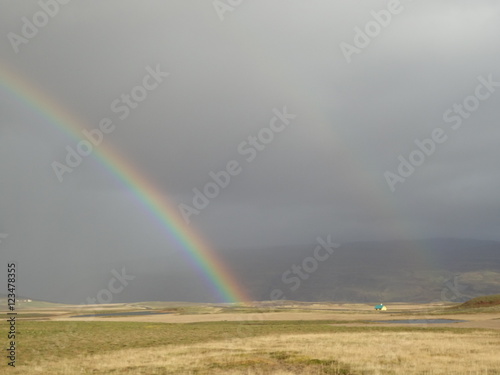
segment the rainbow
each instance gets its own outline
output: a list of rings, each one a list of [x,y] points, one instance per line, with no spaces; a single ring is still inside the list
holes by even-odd
[[[250,302],[250,298],[222,260],[208,245],[206,241],[189,226],[181,218],[176,208],[161,191],[125,158],[103,142],[93,150],[92,155],[105,169],[131,191],[141,206],[150,213],[161,226],[169,239],[181,247],[194,265],[198,270],[212,286],[222,301],[227,302]],[[56,101],[12,69],[0,62],[0,85],[2,89],[30,108],[35,110],[52,124],[72,138],[78,141],[83,139],[81,132],[86,127],[84,122],[73,115]]]

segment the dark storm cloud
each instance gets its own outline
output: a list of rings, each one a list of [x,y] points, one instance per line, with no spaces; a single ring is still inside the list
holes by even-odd
[[[356,26],[363,30],[373,17],[371,12],[387,9],[389,2],[379,1],[364,5],[318,1],[247,1],[220,20],[210,1],[184,2],[143,1],[72,2],[60,6],[57,14],[15,53],[7,33],[22,35],[23,16],[30,20],[41,8],[37,2],[2,1],[0,56],[4,65],[13,67],[75,116],[90,131],[104,118],[112,119],[117,128],[103,140],[132,163],[176,204],[192,205],[194,187],[201,190],[211,179],[208,173],[222,171],[230,160],[237,160],[242,170],[190,223],[215,247],[240,249],[299,243],[312,243],[318,235],[332,234],[339,241],[400,238],[463,237],[499,240],[498,117],[500,90],[482,102],[456,132],[442,119],[445,112],[474,93],[480,76],[500,82],[498,43],[500,7],[495,1],[400,2],[404,9],[348,63],[339,45],[354,42]],[[60,265],[60,276],[69,275],[77,263],[118,262],[126,256],[156,256],[175,247],[124,186],[118,183],[90,156],[59,184],[50,163],[65,160],[67,146],[76,147],[77,141],[65,136],[45,119],[2,89],[2,114],[0,120],[0,233],[10,233],[2,248],[6,257],[16,257],[34,274],[37,267],[54,270]],[[443,128],[448,138],[391,193],[384,172],[397,173],[400,155],[406,159],[417,147],[414,141],[429,138],[435,128]],[[269,125],[274,110],[285,107],[297,117],[249,162],[238,150],[239,145]],[[141,83],[150,66],[171,74],[121,121],[110,106]],[[171,270],[181,258],[172,258]]]

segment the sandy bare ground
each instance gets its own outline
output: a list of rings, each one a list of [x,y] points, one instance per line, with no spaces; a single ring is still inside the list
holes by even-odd
[[[165,304],[160,302],[155,303],[133,304],[86,305],[82,306],[63,305],[55,307],[25,310],[29,313],[41,313],[45,315],[40,320],[71,321],[135,322],[162,323],[183,323],[233,321],[239,322],[258,321],[277,321],[326,320],[338,321],[340,325],[360,326],[371,325],[383,326],[442,327],[500,329],[500,312],[490,313],[433,315],[426,315],[425,310],[446,307],[442,304],[419,304],[397,303],[391,304],[388,311],[380,312],[373,311],[373,304],[298,303],[294,302],[278,307],[284,310],[280,312],[269,312],[269,308],[277,308],[275,306],[264,303],[256,303],[252,307],[259,310],[251,313],[233,312],[221,312],[224,305],[198,305],[203,309],[209,308],[209,311],[201,311],[191,314],[181,314],[177,313],[146,315],[91,317],[73,317],[71,316],[91,314],[95,311],[105,311],[111,313],[118,311],[126,311],[151,309],[155,306]],[[401,320],[412,320],[415,319],[446,319],[461,320],[465,322],[451,323],[413,324],[387,323],[376,323],[372,321]],[[165,311],[169,310],[173,305],[182,306],[181,302],[164,305]],[[32,314],[28,319],[37,320]]]
[[[184,323],[230,321],[274,321],[327,320],[346,321],[339,325],[360,326],[372,325],[383,326],[440,327],[471,328],[500,329],[500,313],[460,314],[427,316],[408,313],[370,312],[333,312],[280,312],[239,314],[235,313],[201,314],[186,315],[174,314],[164,314],[133,316],[100,317],[74,318],[67,316],[55,317],[51,320],[66,321],[96,321],[170,323]],[[415,324],[383,323],[365,323],[370,321],[391,320],[411,320],[414,319],[442,319],[465,320],[465,322],[451,323]],[[352,321],[360,321],[358,323]]]
[[[293,313],[284,312],[282,313],[258,313],[240,314],[236,313],[206,314],[182,315],[176,314],[163,314],[136,316],[100,317],[77,318],[61,317],[54,318],[54,320],[77,321],[110,321],[133,322],[150,322],[173,323],[215,322],[218,321],[254,321],[265,320],[269,321],[290,320],[355,320],[352,315],[345,314],[323,313]],[[367,319],[369,315],[365,314],[357,314],[359,320]]]
[[[490,319],[488,320],[478,320],[465,322],[449,323],[440,323],[424,324],[426,323],[418,324],[409,324],[387,323],[375,323],[374,326],[389,327],[420,327],[422,328],[437,327],[467,328],[490,329],[500,330],[500,320],[494,320]],[[353,323],[348,326],[367,326],[367,324]],[[347,326],[347,324],[332,324],[334,325],[343,326]]]

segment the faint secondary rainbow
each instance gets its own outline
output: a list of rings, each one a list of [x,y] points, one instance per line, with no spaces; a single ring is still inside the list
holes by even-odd
[[[99,146],[94,148],[92,156],[134,194],[138,202],[159,222],[170,238],[183,248],[191,260],[225,302],[250,302],[250,298],[228,268],[220,258],[192,228],[188,226],[180,216],[175,206],[170,203],[165,194],[135,168],[132,164],[103,142]],[[42,115],[52,124],[72,138],[78,141],[82,140],[81,131],[86,128],[83,121],[77,118],[53,99],[4,64],[0,63],[0,86],[6,91],[28,106]]]

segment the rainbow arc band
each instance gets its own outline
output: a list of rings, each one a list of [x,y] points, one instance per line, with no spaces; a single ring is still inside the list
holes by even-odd
[[[128,160],[114,150],[103,141],[92,153],[92,157],[112,175],[133,193],[140,206],[151,214],[160,224],[169,239],[182,248],[185,254],[197,269],[212,286],[222,301],[231,303],[238,302],[247,303],[251,300],[245,291],[218,254],[214,252],[200,235],[179,216],[177,208],[172,204],[161,190],[157,187]],[[84,121],[77,118],[32,82],[28,82],[18,73],[0,62],[0,88],[7,93],[44,118],[51,124],[73,139],[78,141],[82,140],[81,131],[86,128]]]

